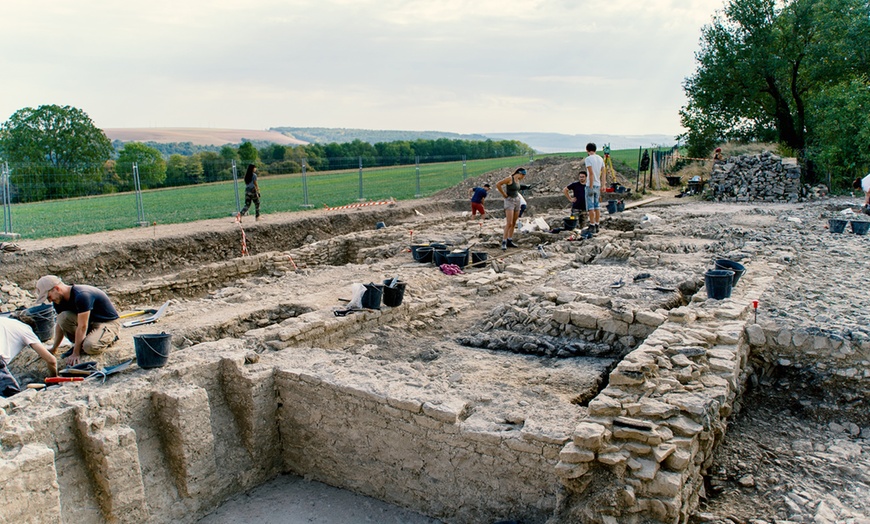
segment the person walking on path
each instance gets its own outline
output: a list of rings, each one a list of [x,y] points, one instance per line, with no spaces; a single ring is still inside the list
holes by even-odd
[[[484,219],[486,211],[484,206],[486,197],[488,196],[488,191],[490,188],[490,184],[484,184],[483,187],[476,187],[469,189],[471,196],[471,215],[472,219],[478,213]]]
[[[64,337],[73,342],[73,348],[62,355],[68,366],[77,365],[83,353],[90,355],[100,354],[118,339],[118,333],[120,329],[120,320],[116,309],[104,291],[90,285],[67,285],[56,275],[46,275],[37,280],[37,302],[41,304],[47,299],[54,304],[54,308],[57,314],[54,339],[50,351],[55,354]]]
[[[0,396],[7,397],[21,391],[20,384],[8,369],[8,365],[25,347],[30,346],[47,365],[49,370],[49,376],[57,376],[57,360],[45,347],[36,335],[29,323],[30,319],[25,312],[21,312],[19,318],[0,317]]]
[[[571,215],[578,218],[582,222],[587,211],[586,206],[586,187],[587,173],[582,170],[578,172],[578,180],[570,184],[564,188],[563,192],[568,199],[572,202],[571,211]]]
[[[870,172],[865,177],[861,178],[856,178],[853,182],[853,187],[856,189],[860,189],[864,192],[864,196],[863,209],[864,213],[870,215]]]
[[[505,220],[503,239],[501,243],[501,249],[505,250],[509,247],[513,248],[518,247],[512,240],[512,238],[521,209],[522,203],[519,197],[520,183],[526,176],[526,170],[523,168],[518,168],[512,175],[497,182],[496,189],[501,193],[504,198]]]
[[[600,224],[600,197],[601,189],[606,183],[606,174],[604,171],[604,161],[596,152],[597,147],[595,143],[588,143],[586,147],[587,157],[585,161],[587,173],[586,202],[586,207],[589,220],[589,233],[598,233]]]
[[[255,217],[258,222],[260,219],[260,193],[257,180],[257,167],[253,164],[249,164],[244,178],[245,186],[245,205],[241,210],[237,218],[238,222],[248,211],[253,201],[255,208]]]

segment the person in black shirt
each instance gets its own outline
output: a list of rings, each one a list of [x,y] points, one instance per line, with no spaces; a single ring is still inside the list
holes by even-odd
[[[47,299],[53,303],[57,316],[53,343],[49,351],[56,352],[64,336],[74,343],[73,349],[62,355],[69,367],[78,363],[82,353],[93,355],[101,353],[117,340],[120,327],[119,315],[106,293],[96,287],[85,285],[67,285],[56,275],[46,275],[37,281],[37,302],[42,303]]]
[[[571,215],[574,216],[583,217],[586,213],[586,183],[587,173],[581,170],[578,174],[578,181],[573,182],[564,188],[563,192],[565,195],[572,203]]]

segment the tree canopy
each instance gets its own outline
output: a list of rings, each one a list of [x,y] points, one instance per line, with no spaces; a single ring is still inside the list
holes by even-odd
[[[131,142],[125,144],[119,153],[115,166],[115,171],[124,183],[126,190],[134,189],[132,174],[133,163],[137,165],[141,189],[160,187],[166,179],[167,173],[167,165],[160,152],[156,149],[138,142]]]
[[[47,198],[76,196],[99,193],[105,162],[109,160],[113,152],[111,143],[102,130],[96,127],[84,111],[70,106],[44,105],[35,109],[29,107],[18,110],[0,127],[0,152],[5,160],[19,165],[11,180],[17,189],[17,199],[25,201]],[[26,177],[28,183],[21,183]]]
[[[870,133],[870,107],[866,106],[870,65],[870,4],[865,0],[731,0],[702,31],[701,48],[696,54],[697,70],[683,83],[689,102],[680,112],[683,126],[689,131],[684,135],[692,156],[707,155],[717,142],[734,139],[741,140],[777,141],[808,162],[831,161],[835,156],[829,149],[834,146],[851,159],[833,164],[827,163],[821,168],[846,178],[843,168],[848,165],[867,161],[869,143],[860,138]],[[842,117],[857,131],[850,137],[838,136],[833,131]],[[834,104],[844,102],[859,110],[849,114],[828,112]],[[814,174],[810,169],[808,182],[813,182]]]

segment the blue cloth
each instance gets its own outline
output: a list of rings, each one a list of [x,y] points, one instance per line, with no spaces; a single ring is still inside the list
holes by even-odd
[[[473,194],[471,198],[471,203],[481,203],[488,194],[487,190],[483,188],[477,187],[473,187]]]

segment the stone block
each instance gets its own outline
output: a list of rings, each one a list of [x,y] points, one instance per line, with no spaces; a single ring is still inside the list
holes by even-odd
[[[610,314],[609,310],[597,306],[586,304],[580,309],[573,309],[570,316],[571,320],[571,324],[584,329],[597,329],[600,323],[605,320],[610,318]]]
[[[162,431],[161,437],[169,460],[169,466],[174,476],[179,493],[183,497],[198,497],[214,489],[214,482],[217,477],[215,458],[214,438],[211,427],[211,412],[207,392],[202,388],[195,386],[187,386],[166,392],[156,391],[152,394],[152,401],[157,416],[161,423]]]
[[[422,405],[422,409],[424,414],[437,420],[442,422],[454,424],[458,422],[468,408],[467,402],[460,400],[450,400],[437,404],[427,402]]]
[[[589,422],[581,422],[575,429],[572,436],[573,442],[576,446],[595,451],[599,449],[606,435],[607,430],[603,425]]]
[[[682,475],[679,473],[659,470],[647,487],[648,494],[665,496],[671,498],[678,496],[682,487]]]
[[[612,333],[621,336],[625,336],[629,334],[629,323],[617,319],[612,317],[598,319],[598,328],[608,333]]]
[[[595,458],[595,453],[588,449],[579,447],[573,442],[568,442],[562,449],[559,455],[559,460],[566,463],[575,464],[584,463],[593,461]]]
[[[590,401],[588,408],[590,416],[600,417],[609,416],[616,416],[621,415],[623,411],[621,402],[602,393]]]
[[[667,319],[665,316],[655,312],[649,311],[638,311],[635,315],[635,320],[639,323],[644,325],[653,327],[657,327],[664,323]]]
[[[26,444],[10,458],[0,458],[0,507],[2,511],[0,522],[30,523],[47,522],[62,522],[60,495],[54,453],[50,448],[35,444]]]

